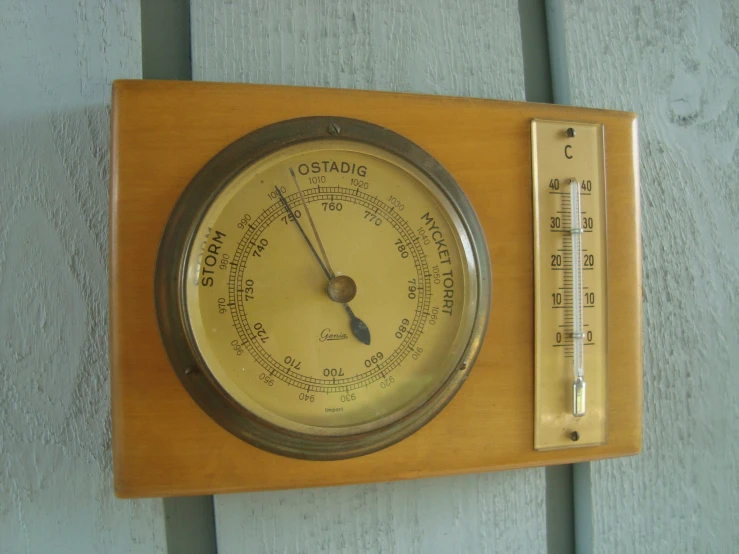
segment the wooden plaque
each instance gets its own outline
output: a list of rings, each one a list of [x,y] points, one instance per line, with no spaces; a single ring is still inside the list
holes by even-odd
[[[110,254],[110,330],[115,490],[119,497],[170,496],[309,487],[415,478],[575,462],[639,453],[642,433],[641,249],[636,116],[630,113],[547,105],[391,93],[271,86],[182,82],[118,81],[113,86]],[[249,445],[221,428],[196,405],[172,371],[159,335],[154,306],[154,270],[160,238],[174,204],[194,175],[218,152],[243,135],[277,121],[315,115],[351,117],[384,126],[410,139],[431,154],[454,176],[476,210],[487,239],[493,270],[493,294],[491,318],[480,355],[466,383],[448,406],[424,428],[392,447],[363,457],[339,461],[305,461],[275,455]],[[598,446],[542,451],[534,450],[534,329],[531,119],[549,119],[604,124],[608,231],[608,312],[607,443]]]

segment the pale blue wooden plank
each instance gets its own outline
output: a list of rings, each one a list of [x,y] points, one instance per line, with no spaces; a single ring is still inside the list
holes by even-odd
[[[515,0],[480,2],[469,0],[442,1],[382,0],[367,2],[360,0],[238,0],[216,3],[205,0],[191,0],[193,79],[383,90],[524,100],[524,85],[518,4]]]
[[[140,77],[140,12],[137,0],[60,2],[51,0],[0,1],[0,275],[0,488],[0,553],[150,553],[166,551],[162,501],[125,501],[114,499],[112,486],[107,336],[107,248],[110,84],[115,77]]]
[[[377,2],[313,0],[237,0],[227,3],[191,0],[193,78],[197,80],[251,82],[384,90],[524,100],[524,85],[518,4],[515,0],[431,2],[381,0]],[[215,497],[219,552],[227,554],[241,552],[545,552],[546,546],[545,482],[543,469],[373,485],[222,496]]]

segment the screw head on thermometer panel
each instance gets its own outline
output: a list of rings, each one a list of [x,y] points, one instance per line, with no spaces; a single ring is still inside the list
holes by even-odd
[[[596,124],[535,120],[532,124],[532,155],[535,267],[535,382],[535,448],[540,450],[602,444],[606,439],[607,408],[606,371],[607,357],[606,232],[606,204],[603,125]],[[588,395],[586,403],[586,380]]]

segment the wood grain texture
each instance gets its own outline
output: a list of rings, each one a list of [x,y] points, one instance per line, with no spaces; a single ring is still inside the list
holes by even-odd
[[[739,189],[736,184],[739,156],[739,34],[739,5],[735,1],[661,0],[647,4],[636,0],[617,2],[600,1],[566,3],[566,31],[572,98],[575,104],[634,110],[640,114],[640,134],[644,256],[645,384],[644,453],[639,457],[590,464],[592,515],[592,544],[580,545],[584,552],[614,553],[633,552],[735,552],[739,541],[739,408],[736,398],[739,388]]]
[[[236,0],[229,2],[211,2],[207,0],[191,0],[193,79],[201,80],[366,89],[507,99],[523,99],[524,85],[517,1],[431,0],[380,0],[369,2],[357,0]]]
[[[114,498],[111,461],[107,337],[107,197],[109,126],[109,85],[114,76],[140,76],[139,6],[137,1],[84,0],[77,2],[0,1],[0,262],[0,522],[0,552],[10,554],[48,552],[62,553],[163,552],[166,547],[162,501],[122,501]]]
[[[381,0],[369,2],[358,0],[241,0],[225,3],[191,0],[193,78],[197,80],[230,81],[445,94],[521,100],[525,97],[517,0],[478,2],[467,0],[445,1]],[[393,514],[377,509],[370,512],[379,530],[394,528],[395,533],[382,549],[374,547],[367,551],[403,551],[409,539],[437,524],[441,530],[455,529],[454,536],[461,536],[476,526],[457,519],[459,526],[433,518],[428,511],[420,511],[408,496],[412,487],[401,484],[351,487],[352,492],[325,490],[216,497],[219,544],[225,553],[241,551],[238,540],[244,535],[237,515],[249,513],[257,502],[269,507],[280,498],[289,503],[298,498],[307,505],[324,497],[321,509],[326,521],[334,521],[327,551],[352,552],[360,550],[355,530],[362,528],[365,515],[356,512],[351,496],[376,491],[378,505],[388,504],[392,498],[398,498],[419,523],[411,530],[393,525]],[[474,476],[444,481],[444,495],[454,494],[456,484],[464,483],[470,496],[456,495],[460,509],[478,507],[476,489],[499,500],[492,521],[513,514],[511,530],[521,533],[508,543],[476,534],[469,551],[505,551],[505,544],[513,545],[511,550],[542,552],[545,548],[544,474],[542,470],[526,470],[502,477]],[[300,532],[277,532],[274,539],[284,545],[281,552],[320,551],[321,536],[309,536],[302,527]],[[269,540],[271,532],[262,526],[255,528],[250,545]],[[420,491],[436,487],[433,483],[418,484]],[[297,524],[298,511],[293,512],[290,525]],[[536,501],[529,503],[522,499],[532,495]],[[264,515],[258,522],[269,525]],[[493,529],[477,528],[483,534]]]

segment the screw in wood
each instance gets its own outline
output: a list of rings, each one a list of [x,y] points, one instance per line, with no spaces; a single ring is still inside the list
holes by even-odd
[[[578,441],[580,437],[579,432],[575,431],[573,431],[570,436],[571,440],[574,442]]]
[[[566,131],[566,133],[569,138],[573,138],[576,136],[576,132],[575,129],[570,127]]]

